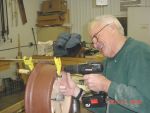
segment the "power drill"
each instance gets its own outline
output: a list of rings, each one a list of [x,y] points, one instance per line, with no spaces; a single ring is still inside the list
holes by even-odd
[[[64,67],[64,71],[67,72],[71,73],[72,74],[83,74],[81,75],[88,74],[92,74],[90,73],[95,74],[104,72],[103,71],[103,67],[102,63],[98,62],[95,62],[91,63],[82,64],[74,65],[68,65]],[[89,108],[102,107],[106,106],[106,99],[107,95],[106,93],[101,91],[101,92],[98,93],[91,91],[91,93],[87,93],[82,96],[82,102],[84,106],[84,107]]]

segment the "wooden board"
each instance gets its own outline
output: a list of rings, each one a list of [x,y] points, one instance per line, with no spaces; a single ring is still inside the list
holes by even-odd
[[[21,17],[22,21],[23,24],[27,23],[27,20],[24,6],[23,0],[18,0],[18,3]]]
[[[8,62],[0,62],[0,71],[6,70],[10,68],[10,63]]]
[[[104,58],[104,57],[100,55],[99,56],[95,56],[86,58],[72,57],[61,57],[62,65],[63,65],[78,64],[90,62],[100,62],[105,59]],[[43,56],[35,55],[34,54],[33,59],[47,59],[52,62],[53,62],[53,58],[55,57],[47,56]]]

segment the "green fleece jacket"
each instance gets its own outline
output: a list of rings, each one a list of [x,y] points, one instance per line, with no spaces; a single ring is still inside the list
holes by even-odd
[[[108,79],[112,81],[108,91],[108,95],[111,99],[109,100],[108,113],[150,113],[150,46],[138,41],[131,38],[128,38],[124,45],[118,53],[112,58],[107,58],[105,62],[104,63],[104,74]],[[92,111],[96,113],[106,113],[106,108],[93,108]]]

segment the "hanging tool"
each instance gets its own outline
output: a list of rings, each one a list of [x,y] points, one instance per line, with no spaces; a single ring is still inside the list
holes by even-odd
[[[38,50],[38,49],[36,40],[34,30],[34,28],[32,28],[32,30],[34,41],[37,52]]]
[[[21,17],[22,21],[23,24],[27,23],[26,12],[25,14],[25,9],[24,5],[23,0],[18,0],[18,3]]]
[[[13,11],[14,13],[13,4],[13,0],[9,0],[9,5],[11,13],[11,18],[12,22],[11,24],[13,27],[14,23],[14,16]]]
[[[14,0],[14,10],[15,22],[16,28],[18,25],[18,9],[17,4],[18,4],[17,0]]]
[[[22,59],[21,44],[19,43],[21,43],[20,40],[20,35],[18,33],[18,53],[16,57],[18,59]],[[22,68],[21,69],[25,67],[24,66],[23,62],[17,62],[17,68],[20,68],[18,69]],[[21,74],[20,76],[22,76]]]
[[[1,4],[2,6],[1,0],[0,1],[0,28],[2,28],[1,17],[2,16],[1,13]],[[1,37],[0,42],[2,38],[2,34],[0,33],[0,39]],[[1,32],[2,29],[0,29],[0,32]]]
[[[9,30],[8,19],[8,15],[7,4],[7,0],[0,0],[0,14],[1,26],[2,30],[1,31],[1,35],[4,42],[6,41],[6,37],[5,37],[7,34],[7,41],[8,39]]]
[[[5,26],[5,15],[4,4],[3,0],[1,0],[0,6],[1,5],[0,9],[1,17],[2,31],[1,30],[2,38],[4,41],[5,42],[6,41],[5,36],[5,31],[6,33]]]
[[[5,0],[6,12],[6,25],[7,23],[6,27],[7,31],[6,29],[7,37],[7,41],[9,39],[8,34],[9,36],[9,28],[8,15],[8,9],[7,4],[7,0]]]
[[[11,21],[12,19],[11,23],[12,21],[11,25],[14,26],[14,24],[17,28],[18,24],[18,4],[17,0],[9,0],[9,5],[11,13]]]

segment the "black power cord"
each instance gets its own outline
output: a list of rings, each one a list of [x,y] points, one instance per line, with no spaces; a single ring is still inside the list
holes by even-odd
[[[37,44],[33,44],[31,41],[28,45],[20,46],[22,48],[27,47],[31,47]],[[13,47],[11,48],[1,49],[0,51],[12,50],[13,49],[18,49],[18,47]]]

